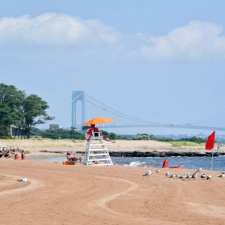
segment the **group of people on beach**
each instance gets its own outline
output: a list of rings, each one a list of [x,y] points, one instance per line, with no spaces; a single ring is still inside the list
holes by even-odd
[[[11,156],[11,152],[8,148],[4,147],[0,149],[0,158],[10,158]]]
[[[0,147],[0,159],[8,159],[23,160],[25,159],[25,151],[23,150],[11,148],[5,147]]]
[[[82,158],[77,156],[75,152],[69,151],[66,153],[67,162],[73,164],[75,164],[77,162],[81,162],[82,160]]]

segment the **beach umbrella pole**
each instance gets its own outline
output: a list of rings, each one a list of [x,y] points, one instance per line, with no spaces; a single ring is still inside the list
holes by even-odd
[[[214,151],[212,151],[211,158],[211,170],[214,170]]]
[[[215,169],[214,168],[214,149],[216,136],[216,132],[214,130],[208,137],[206,142],[205,149],[207,151],[211,151],[211,170]]]

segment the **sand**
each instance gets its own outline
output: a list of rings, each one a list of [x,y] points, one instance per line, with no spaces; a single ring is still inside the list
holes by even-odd
[[[62,140],[42,139],[14,139],[10,140],[0,140],[0,145],[17,148],[18,147],[27,151],[34,153],[44,150],[51,151],[68,151],[73,150],[80,151],[84,151],[85,147],[85,141],[77,140]],[[169,143],[162,142],[149,140],[149,141],[139,140],[141,141],[123,140],[118,140],[116,141],[110,142],[106,142],[106,144],[108,144],[112,150],[117,151],[121,151],[126,150],[130,151],[139,150],[151,150],[168,149],[172,147]]]
[[[97,225],[121,225],[145,224],[160,225],[220,225],[225,224],[225,179],[218,178],[216,177],[210,181],[199,180],[197,181],[183,181],[166,178],[164,175],[165,171],[146,177],[142,176],[146,170],[145,168],[111,167],[106,168],[77,166],[65,166],[58,164],[44,162],[24,161],[10,161],[5,160],[0,162],[0,169],[2,176],[0,179],[0,224],[5,225],[78,225],[82,224]],[[23,186],[15,180],[21,176],[25,176],[29,179],[29,183]],[[183,172],[178,169],[177,172]],[[1,188],[4,186],[9,188]]]

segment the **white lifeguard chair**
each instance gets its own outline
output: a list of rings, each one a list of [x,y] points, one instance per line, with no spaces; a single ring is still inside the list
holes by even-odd
[[[86,144],[85,160],[84,161],[85,165],[90,166],[109,166],[113,165],[108,149],[106,145],[106,141],[103,138],[103,136],[101,131],[95,132],[93,131],[91,136],[87,139]]]

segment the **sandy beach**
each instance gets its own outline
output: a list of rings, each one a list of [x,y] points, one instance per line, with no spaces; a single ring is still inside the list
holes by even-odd
[[[74,151],[78,151],[82,152],[85,148],[85,141],[75,140],[66,140],[36,139],[19,139],[5,140],[0,140],[0,145],[5,146],[22,149],[32,154],[37,154],[44,151],[53,152],[57,151],[59,152]],[[135,151],[151,152],[155,151],[159,152],[164,151],[176,151],[180,152],[184,151],[195,152],[204,152],[204,144],[199,144],[187,143],[188,145],[182,145],[177,146],[172,144],[168,142],[163,142],[151,140],[115,140],[117,141],[108,142],[106,143],[111,151],[117,152],[118,151],[126,151],[130,152]],[[220,149],[221,152],[225,152],[225,147]]]
[[[205,155],[205,148],[204,144],[199,144],[192,142],[181,142],[177,141],[173,142],[166,142],[151,140],[117,140],[113,141],[109,141],[105,142],[105,144],[109,150],[111,156],[120,157],[154,157],[158,156],[162,157],[179,156],[201,156]],[[67,151],[77,152],[79,157],[83,155],[86,147],[86,141],[78,140],[69,140],[37,139],[0,139],[0,147],[6,147],[10,149],[16,149],[25,150],[26,156],[31,159],[33,157],[37,157],[60,156],[65,155]],[[225,154],[225,144],[216,153],[223,155]],[[217,146],[214,147],[217,149]]]
[[[3,140],[0,140],[1,145],[6,146],[17,148],[18,147],[27,151],[34,154],[44,150],[52,152],[57,151],[84,151],[85,147],[85,141],[77,140],[63,140],[41,139],[17,139],[7,140],[1,139]],[[172,149],[171,145],[172,144],[155,141],[141,141],[119,140],[115,140],[117,141],[110,142],[106,142],[113,151],[124,151],[122,150],[133,151],[137,150],[144,151],[148,151],[159,150],[157,151],[168,149]]]
[[[69,0],[59,1],[47,0],[31,1],[2,0],[0,10],[0,193],[0,225],[225,225],[225,108],[223,104],[225,100],[225,1],[195,0],[181,1],[145,0],[101,1]]]
[[[2,160],[0,166],[1,175],[0,180],[0,210],[1,214],[0,219],[0,224],[9,225],[48,225],[97,224],[95,225],[106,224],[104,225],[127,224],[178,225],[220,225],[225,224],[225,196],[224,192],[225,184],[225,180],[220,178],[215,177],[209,181],[200,180],[194,181],[184,181],[166,178],[165,170],[148,177],[143,176],[146,168],[111,167],[105,168],[101,167],[65,166],[58,164],[43,162]],[[17,179],[22,176],[26,176],[29,182],[25,184],[17,182]],[[176,172],[182,173],[184,169],[176,169]]]

